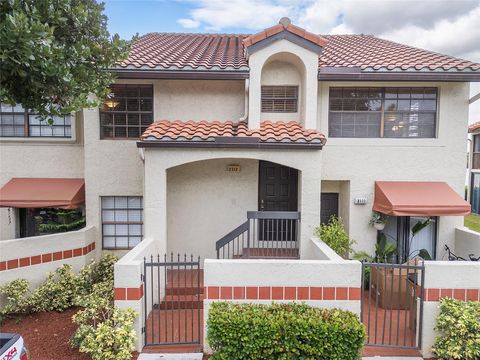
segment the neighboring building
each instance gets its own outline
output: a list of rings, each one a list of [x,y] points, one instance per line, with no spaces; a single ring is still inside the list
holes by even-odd
[[[101,108],[85,109],[71,116],[56,119],[53,127],[39,122],[23,108],[2,106],[0,117],[1,187],[0,236],[2,240],[37,234],[34,219],[42,218],[39,207],[73,208],[80,205],[73,200],[84,198],[83,210],[87,226],[93,227],[97,248],[123,253],[147,237],[158,240],[160,252],[192,253],[204,258],[217,256],[216,241],[247,220],[247,211],[299,212],[302,220],[288,228],[291,213],[270,224],[261,224],[259,231],[264,239],[288,240],[297,243],[300,250],[286,255],[307,257],[313,229],[332,215],[340,215],[357,249],[373,252],[377,232],[368,224],[373,208],[391,215],[385,231],[397,242],[402,256],[410,255],[422,247],[439,256],[444,243],[453,247],[455,227],[463,224],[463,215],[469,212],[468,204],[462,201],[464,185],[465,133],[467,129],[469,82],[480,81],[480,64],[398,44],[369,35],[315,35],[293,25],[285,18],[280,24],[253,35],[151,33],[138,38],[129,56],[115,71],[119,78],[112,87],[112,95]],[[409,248],[410,230],[416,221],[428,216],[436,219]],[[57,178],[59,190],[48,191],[42,178]],[[60,179],[83,179],[84,189],[75,182]]]
[[[468,193],[470,202],[472,207],[472,213],[480,214],[480,122],[475,122],[468,127],[469,138],[470,142],[469,163],[469,189]]]

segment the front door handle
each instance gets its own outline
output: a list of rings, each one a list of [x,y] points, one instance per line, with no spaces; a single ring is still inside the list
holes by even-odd
[[[264,200],[262,199],[261,198],[260,211],[264,211]]]

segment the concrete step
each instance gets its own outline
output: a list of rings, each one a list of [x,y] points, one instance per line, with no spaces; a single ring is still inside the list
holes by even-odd
[[[170,309],[196,309],[200,308],[203,309],[203,301],[204,297],[202,293],[199,300],[198,295],[169,295],[165,296],[159,306],[161,310]]]
[[[193,295],[202,294],[204,293],[204,289],[203,285],[199,287],[195,286],[191,287],[175,287],[167,285],[166,291],[166,295]]]

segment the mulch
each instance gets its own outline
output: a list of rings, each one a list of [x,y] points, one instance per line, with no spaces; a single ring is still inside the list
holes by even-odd
[[[71,319],[78,309],[73,308],[61,313],[55,312],[38,313],[27,315],[14,319],[5,320],[0,326],[0,332],[6,332],[17,333],[22,336],[28,349],[31,360],[56,360],[60,359],[79,360],[88,360],[91,358],[86,354],[80,352],[69,344],[69,340],[73,334],[76,328]],[[133,353],[131,359],[136,360],[139,354]]]

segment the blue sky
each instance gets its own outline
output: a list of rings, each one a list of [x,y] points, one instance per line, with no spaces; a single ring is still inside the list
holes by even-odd
[[[214,29],[203,26],[196,28],[185,28],[177,21],[188,17],[190,12],[195,8],[195,2],[185,1],[152,1],[136,0],[132,1],[126,0],[104,0],[105,4],[105,12],[108,18],[108,26],[110,33],[117,33],[124,38],[129,38],[138,32],[141,35],[150,32],[226,32],[221,29]],[[252,30],[240,27],[228,27],[228,33],[251,33]]]

